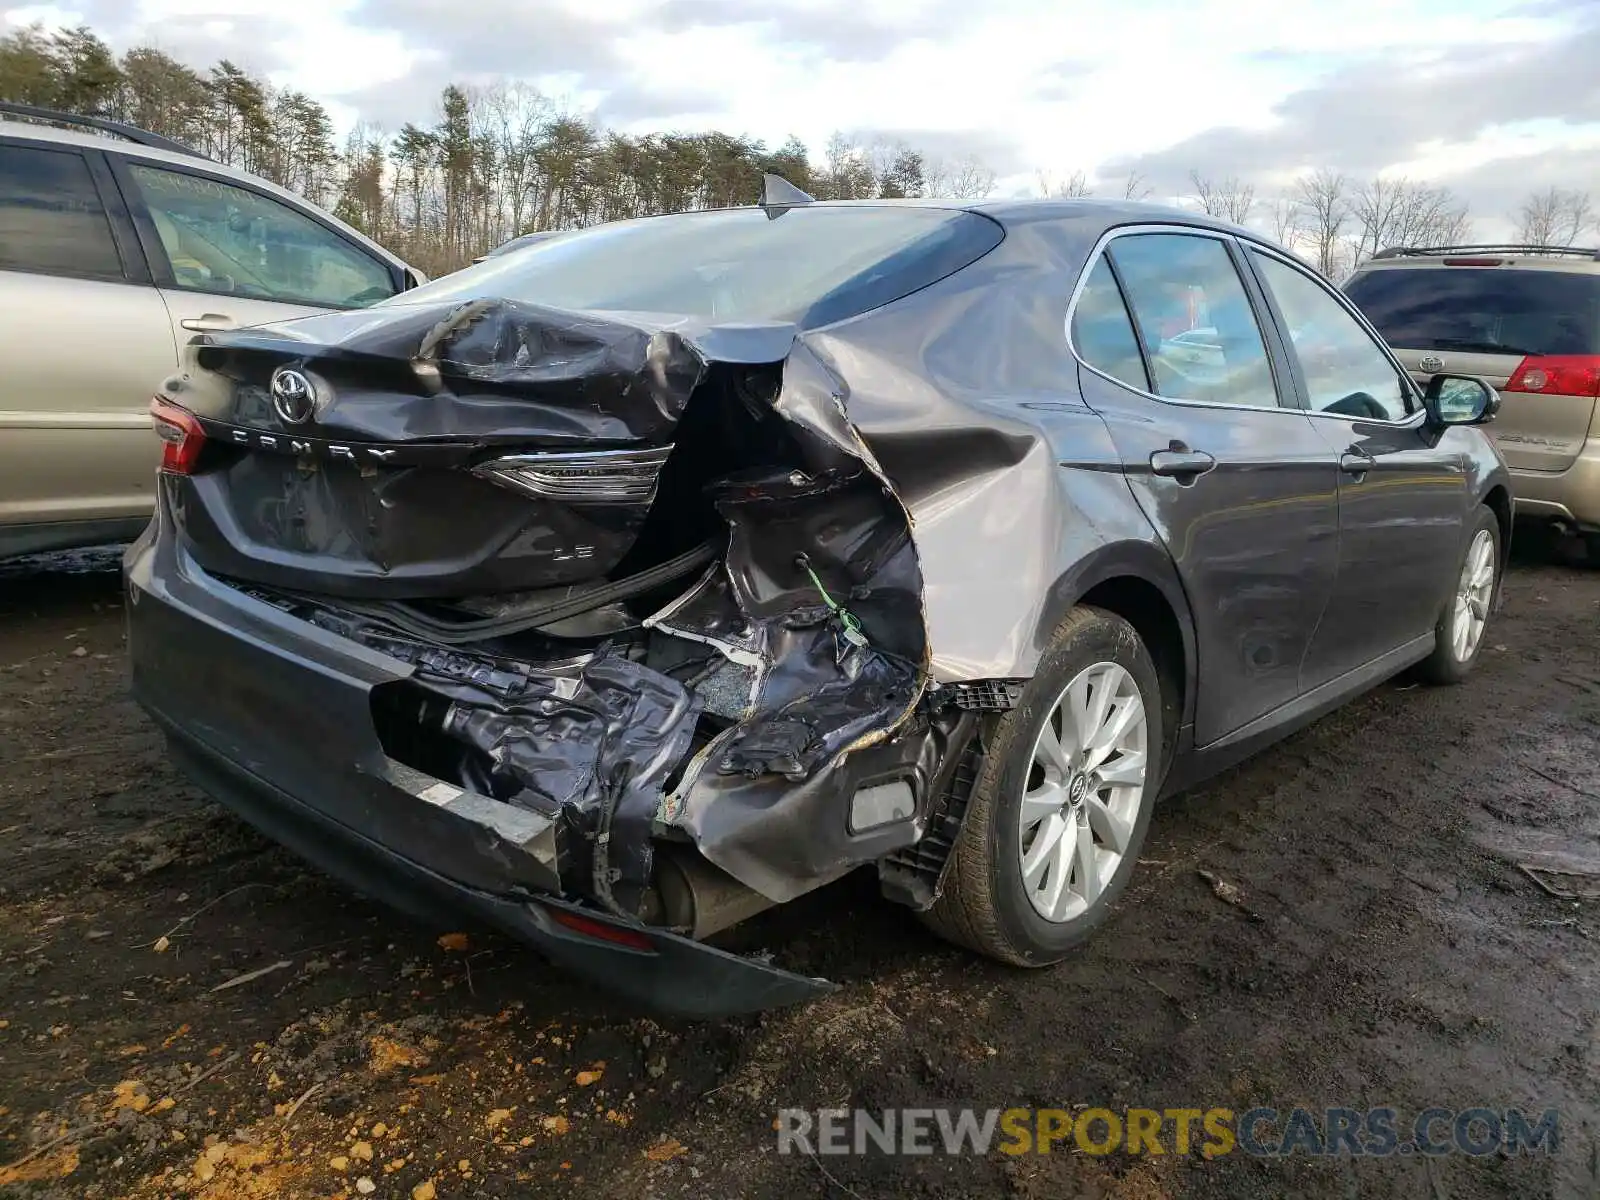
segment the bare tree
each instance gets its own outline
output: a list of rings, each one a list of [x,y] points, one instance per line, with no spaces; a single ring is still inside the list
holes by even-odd
[[[1530,195],[1523,203],[1519,211],[1519,238],[1527,244],[1570,246],[1586,233],[1600,227],[1590,194],[1584,191],[1559,189],[1553,186],[1544,191]]]
[[[1122,198],[1135,201],[1142,201],[1149,198],[1151,190],[1147,185],[1142,175],[1136,171],[1131,171],[1125,180]]]
[[[553,113],[553,104],[531,85],[515,82],[494,86],[481,93],[474,108],[475,133],[491,147],[498,174],[492,203],[502,211],[495,213],[490,236],[496,241],[527,231],[531,219],[533,195],[537,176],[535,156],[546,126]]]
[[[970,154],[953,161],[935,159],[928,162],[925,167],[926,195],[933,197],[960,199],[980,199],[992,194],[996,183],[996,173]]]
[[[1359,226],[1355,246],[1357,261],[1363,261],[1386,247],[1422,247],[1458,244],[1466,238],[1469,223],[1466,206],[1446,188],[1413,182],[1403,178],[1389,179],[1379,177],[1355,189],[1350,202],[1351,213]]]
[[[1297,198],[1304,217],[1304,232],[1314,248],[1317,269],[1331,278],[1341,263],[1342,255],[1341,236],[1350,215],[1350,204],[1347,181],[1342,174],[1325,169],[1320,169],[1301,178],[1296,185]]]
[[[1087,197],[1093,194],[1087,175],[1081,170],[1074,171],[1062,179],[1058,179],[1050,172],[1041,169],[1037,172],[1036,177],[1040,195],[1045,198],[1056,199],[1066,199]]]
[[[1568,239],[1566,244],[1571,245],[1582,235],[1593,230],[1600,230],[1600,214],[1595,213],[1590,194],[1586,192],[1573,191],[1568,193],[1568,202],[1566,210],[1567,221],[1563,228],[1564,235]]]
[[[1203,176],[1196,170],[1191,170],[1190,178],[1204,211],[1209,215],[1241,225],[1247,221],[1255,204],[1255,194],[1253,185],[1243,183],[1235,177],[1230,176],[1219,182]]]
[[[836,132],[830,138],[825,151],[826,164],[822,177],[822,198],[835,199],[851,199],[870,198],[877,192],[877,178],[869,152],[854,135]]]
[[[1281,245],[1291,249],[1298,240],[1301,232],[1301,207],[1298,200],[1291,196],[1280,196],[1273,200],[1270,209],[1270,217],[1274,240]]]

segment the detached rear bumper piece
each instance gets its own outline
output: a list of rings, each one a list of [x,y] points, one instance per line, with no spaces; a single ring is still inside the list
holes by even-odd
[[[266,834],[364,893],[427,921],[450,923],[449,913],[468,913],[543,952],[552,962],[622,997],[663,1013],[703,1017],[729,1015],[809,1000],[834,989],[826,980],[807,978],[642,924],[626,921],[560,899],[555,830],[548,818],[440,782],[385,756],[373,727],[371,689],[409,676],[411,666],[300,622],[205,575],[153,526],[128,552],[125,563],[134,696],[166,732],[174,761],[207,792]]]

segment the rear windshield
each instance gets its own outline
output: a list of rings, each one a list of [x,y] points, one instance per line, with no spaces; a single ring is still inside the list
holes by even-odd
[[[442,300],[493,297],[565,308],[682,314],[726,321],[783,320],[814,327],[853,316],[912,293],[972,263],[1003,240],[1001,225],[973,212],[915,207],[796,207],[774,218],[756,207],[648,218],[605,224],[536,243],[443,277],[386,302],[402,305]]]
[[[1393,347],[1413,350],[1438,349],[1507,354],[1576,355],[1600,353],[1600,275],[1515,268],[1442,267],[1437,269],[1378,269],[1361,273],[1347,283],[1344,290]]]

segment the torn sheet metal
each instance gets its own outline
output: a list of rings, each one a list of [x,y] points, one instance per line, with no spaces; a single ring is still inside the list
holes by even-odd
[[[1062,390],[1050,368],[1071,369],[1062,323],[1065,301],[1046,327],[1031,313],[1005,311],[1012,293],[977,283],[967,292],[950,284],[935,295],[913,296],[879,315],[805,335],[805,348],[827,365],[853,429],[909,513],[924,584],[922,599],[932,673],[939,682],[1031,676],[1038,657],[1044,604],[1060,576],[1062,555],[1070,539],[1062,524],[1066,478],[1042,423],[1061,407]],[[814,396],[787,389],[779,406],[816,407]]]
[[[651,831],[663,787],[688,752],[700,710],[699,700],[671,678],[627,659],[608,645],[564,662],[530,663],[434,646],[388,633],[370,621],[345,618],[326,610],[311,610],[307,617],[314,623],[414,666],[408,686],[422,697],[405,716],[420,732],[432,731],[461,750],[454,762],[429,762],[435,773],[449,773],[474,793],[539,814],[554,824],[554,865],[566,891],[594,897],[614,912],[636,913],[653,876]]]
[[[1031,676],[1064,562],[1107,531],[1062,528],[1064,477],[1046,425],[1068,419],[1103,439],[1093,414],[1060,404],[1072,366],[1060,323],[1073,273],[1024,231],[982,271],[970,271],[858,318],[802,334],[784,323],[732,326],[622,313],[577,314],[500,301],[388,306],[209,338],[191,351],[216,374],[181,400],[217,426],[272,427],[271,373],[289,362],[303,368],[323,394],[317,434],[398,448],[412,459],[353,472],[307,454],[237,466],[253,528],[194,482],[182,505],[197,558],[210,568],[273,581],[309,562],[314,593],[329,596],[466,596],[546,589],[630,573],[709,534],[683,514],[713,512],[726,542],[719,561],[631,632],[617,614],[581,670],[560,668],[550,641],[462,650],[443,674],[419,660],[414,683],[449,706],[434,731],[464,751],[461,780],[560,817],[590,869],[562,871],[563,886],[629,914],[649,880],[650,820],[689,837],[707,859],[755,891],[781,902],[917,841],[931,818],[934,785],[972,730],[959,705],[927,701],[939,683]],[[650,504],[595,511],[519,494],[461,466],[514,453],[671,446]],[[917,799],[914,818],[862,836],[848,828],[853,794],[902,779]],[[423,510],[463,478],[495,496]],[[1033,276],[1034,288],[993,289],[991,270]],[[1074,496],[1080,514],[1108,507]],[[467,551],[447,562],[444,538]]]
[[[751,888],[780,903],[819,885],[853,865],[837,853],[813,854],[830,843],[818,830],[840,829],[850,795],[835,767],[847,753],[883,740],[910,717],[923,693],[926,646],[920,620],[921,576],[903,510],[874,474],[860,466],[848,473],[819,478],[798,471],[735,477],[717,485],[717,508],[731,530],[725,571],[707,580],[689,599],[650,621],[655,630],[723,647],[750,667],[750,698],[741,719],[710,743],[686,772],[686,784],[663,803],[662,820],[691,832],[703,855]],[[846,608],[861,636],[855,639],[828,600]]]

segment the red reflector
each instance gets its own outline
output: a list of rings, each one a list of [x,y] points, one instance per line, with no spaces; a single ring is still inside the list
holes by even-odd
[[[1600,397],[1600,355],[1550,355],[1525,357],[1513,373],[1502,391],[1507,392],[1579,396],[1589,398]]]
[[[1445,258],[1443,261],[1446,266],[1480,267],[1491,267],[1500,266],[1504,260],[1496,258]]]
[[[557,923],[581,935],[618,944],[631,949],[654,952],[654,948],[649,938],[634,930],[591,919],[576,913],[558,909],[547,909]]]
[[[164,446],[159,470],[172,473],[186,475],[191,473],[206,441],[204,430],[191,412],[157,398],[152,398],[150,409],[154,430]]]

